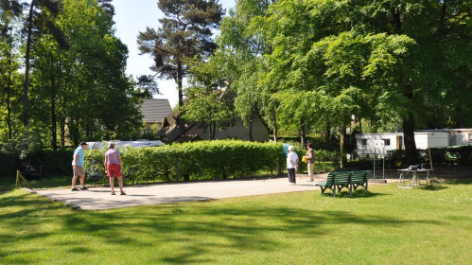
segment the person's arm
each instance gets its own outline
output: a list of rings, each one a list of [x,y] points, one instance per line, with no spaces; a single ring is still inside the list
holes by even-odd
[[[72,167],[76,168],[78,165],[78,155],[77,153],[74,157],[74,166]]]
[[[294,160],[291,158],[294,158],[294,157],[291,157],[290,160],[292,164],[293,167],[296,168],[298,163],[298,158],[296,155],[295,158],[295,163]]]
[[[106,171],[106,166],[108,159],[107,161],[107,156],[105,153],[104,158],[104,165]]]
[[[309,151],[307,154],[309,154],[304,157],[307,159],[312,159],[313,157],[312,152]]]

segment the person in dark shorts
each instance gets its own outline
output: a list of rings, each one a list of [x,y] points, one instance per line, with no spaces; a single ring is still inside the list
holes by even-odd
[[[289,184],[292,185],[296,185],[296,172],[298,165],[298,157],[297,153],[294,152],[294,148],[293,146],[289,146],[288,151],[289,149],[289,152],[287,156],[287,167]]]

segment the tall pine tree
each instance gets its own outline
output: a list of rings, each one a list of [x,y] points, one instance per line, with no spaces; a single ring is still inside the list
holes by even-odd
[[[215,43],[212,39],[212,29],[218,28],[224,12],[217,0],[160,0],[157,7],[164,13],[166,17],[158,20],[162,24],[157,30],[148,27],[144,32],[140,32],[138,36],[138,42],[139,48],[142,54],[148,54],[152,56],[154,60],[154,65],[150,68],[158,74],[160,78],[173,79],[176,83],[178,87],[179,99],[179,106],[183,106],[183,78],[187,75],[188,67],[186,60],[199,55],[204,58],[212,53],[216,47]]]

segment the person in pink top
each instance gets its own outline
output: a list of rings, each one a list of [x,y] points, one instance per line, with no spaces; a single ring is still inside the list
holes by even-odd
[[[121,195],[126,195],[126,194],[123,190],[122,170],[122,162],[121,158],[120,153],[119,151],[115,149],[115,144],[113,143],[109,143],[109,149],[105,154],[105,160],[104,165],[106,169],[111,189],[111,195],[115,195],[114,188],[114,178],[117,176],[120,189]]]

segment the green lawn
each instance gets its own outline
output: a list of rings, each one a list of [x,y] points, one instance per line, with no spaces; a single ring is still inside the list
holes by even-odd
[[[472,182],[461,181],[444,184],[442,189],[420,189],[406,190],[398,189],[395,184],[371,186],[372,196],[351,199],[319,196],[320,191],[228,199],[216,201],[170,204],[101,211],[76,211],[40,196],[21,191],[16,191],[0,195],[0,264],[228,264],[471,264],[472,255]]]

